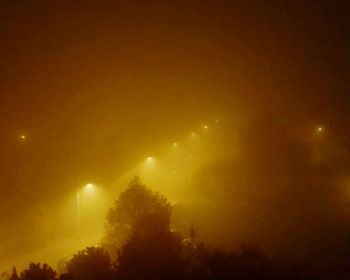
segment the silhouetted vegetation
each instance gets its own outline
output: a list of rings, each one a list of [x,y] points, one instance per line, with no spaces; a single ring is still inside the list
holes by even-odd
[[[93,280],[104,279],[111,279],[112,273],[112,265],[110,257],[102,248],[89,247],[75,254],[72,259],[67,263],[67,272],[64,279],[71,279],[78,280],[89,279]]]
[[[152,192],[151,190],[141,183],[139,178],[135,177],[130,183],[128,189],[122,193],[121,193],[119,198],[115,203],[114,207],[110,209],[107,216],[106,233],[104,241],[104,246],[112,255],[117,253],[117,251],[127,239],[138,240],[143,239],[147,239],[148,241],[162,237],[170,233],[171,219],[171,207],[166,198],[157,193]]]
[[[42,265],[42,266],[38,263],[31,263],[28,268],[23,271],[20,275],[19,279],[22,280],[56,280],[57,278],[57,274],[55,270],[48,265],[46,264]],[[17,278],[16,274],[13,274],[11,280]]]
[[[243,246],[235,252],[227,252],[222,250],[209,248],[204,244],[198,241],[194,225],[190,226],[188,236],[184,237],[172,228],[171,222],[172,208],[166,198],[143,185],[138,178],[134,178],[125,191],[121,193],[113,208],[109,211],[107,216],[106,235],[103,243],[105,247],[89,247],[75,254],[65,265],[65,271],[58,275],[55,270],[46,264],[31,263],[28,268],[21,272],[19,277],[15,268],[11,273],[3,273],[2,278],[9,280],[109,280],[118,279],[122,280],[143,279],[147,280],[168,279],[221,280],[267,280],[288,279],[292,280],[325,279],[320,277],[314,277],[305,267],[282,263],[274,258],[265,256],[255,246]]]

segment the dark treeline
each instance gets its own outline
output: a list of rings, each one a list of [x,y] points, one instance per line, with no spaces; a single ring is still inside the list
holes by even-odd
[[[69,261],[65,262],[62,271],[58,272],[46,264],[31,263],[28,268],[18,273],[15,267],[10,273],[4,272],[0,277],[5,280],[120,280],[143,279],[147,280],[168,279],[220,280],[230,279],[245,280],[263,279],[282,280],[343,279],[341,273],[337,275],[333,273],[331,278],[324,273],[310,269],[305,263],[267,256],[263,254],[254,246],[242,246],[239,250],[232,252],[210,248],[198,240],[194,225],[189,228],[188,236],[182,236],[171,226],[172,208],[165,197],[152,191],[141,183],[139,179],[135,177],[131,182],[126,190],[122,193],[107,215],[106,232],[101,247],[89,247],[75,254]]]

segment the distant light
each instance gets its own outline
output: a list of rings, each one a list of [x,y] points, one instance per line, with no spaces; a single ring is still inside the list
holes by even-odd
[[[93,188],[95,186],[91,183],[88,183],[88,185],[87,183],[85,187],[89,189]]]
[[[323,128],[325,127],[320,126],[318,128],[317,126],[317,131],[319,134],[323,133],[325,129]]]
[[[203,129],[206,130],[208,130],[208,126],[207,125],[203,125]]]
[[[20,134],[20,137],[22,140],[26,140],[27,138],[27,136],[22,134],[21,136]]]
[[[154,157],[150,156],[149,155],[146,159],[147,162],[153,162],[154,161]]]
[[[173,148],[178,147],[178,143],[176,142],[175,141],[172,145],[172,147],[175,147]]]
[[[154,157],[153,156],[149,156],[145,159],[144,163],[144,167],[149,168],[154,168],[156,164],[156,161]]]
[[[88,183],[83,187],[82,191],[86,194],[89,194],[90,195],[95,193],[96,189],[96,185],[92,183]]]

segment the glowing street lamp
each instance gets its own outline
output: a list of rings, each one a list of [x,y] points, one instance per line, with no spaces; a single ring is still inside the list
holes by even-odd
[[[319,126],[318,128],[317,126],[316,132],[319,134],[323,134],[325,130],[325,128],[321,126]]]
[[[84,188],[89,191],[91,191],[94,187],[95,186],[91,183],[87,183],[89,184],[86,184]]]
[[[21,136],[20,134],[20,139],[24,141],[25,140],[27,139],[27,136],[23,134]]]
[[[94,189],[95,185],[91,183],[87,183],[86,185],[80,188],[78,186],[77,190],[77,194],[76,192],[77,198],[77,203],[78,219],[78,223],[80,227],[81,215],[81,205],[80,194],[81,190],[85,190],[89,192],[90,192]]]
[[[152,156],[148,156],[146,159],[147,162],[150,163],[154,162],[154,158]]]
[[[156,158],[152,156],[147,156],[149,157],[146,157],[140,166],[140,172],[146,172],[146,173],[155,171],[155,169],[157,165],[157,158]]]

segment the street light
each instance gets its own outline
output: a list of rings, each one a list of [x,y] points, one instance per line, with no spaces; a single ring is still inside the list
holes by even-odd
[[[78,218],[78,222],[80,228],[81,216],[81,209],[80,192],[83,188],[84,189],[87,191],[91,192],[93,190],[95,185],[91,183],[87,183],[86,185],[80,188],[79,186],[77,189],[77,194],[76,192],[77,198],[77,206]]]
[[[88,191],[92,191],[94,187],[95,186],[91,183],[87,183],[89,184],[86,184],[84,188]]]
[[[154,162],[154,158],[152,156],[148,156],[146,159],[147,162],[150,163]]]
[[[323,126],[318,126],[315,128],[315,132],[317,135],[321,135],[325,133],[325,127]]]

